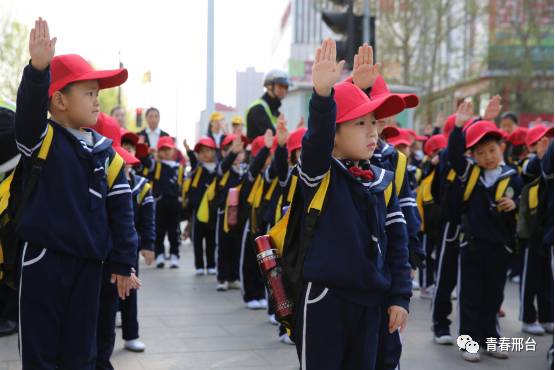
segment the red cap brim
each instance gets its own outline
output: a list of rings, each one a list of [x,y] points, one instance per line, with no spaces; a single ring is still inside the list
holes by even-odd
[[[134,156],[121,146],[113,146],[114,150],[122,157],[127,165],[131,165],[132,166],[140,164],[140,161]]]
[[[122,85],[128,79],[128,71],[124,68],[113,70],[90,71],[79,76],[71,76],[68,78],[57,81],[50,86],[49,91],[49,97],[51,97],[55,91],[60,90],[71,83],[85,81],[97,80],[99,85],[99,89],[105,89]]]
[[[413,108],[417,107],[419,103],[419,99],[417,95],[413,94],[397,94],[404,100],[405,106],[405,108]]]
[[[140,159],[147,157],[149,153],[149,148],[146,144],[142,143],[137,143],[136,148],[136,157]]]
[[[374,118],[379,119],[393,116],[403,111],[404,107],[404,102],[402,98],[397,95],[389,95],[387,96],[373,99],[368,102],[361,105],[346,114],[335,122],[338,124],[356,119],[364,116],[370,113],[374,113]]]
[[[483,132],[472,140],[473,141],[468,141],[466,144],[466,148],[469,149],[475,145],[483,138],[487,135],[495,136],[499,138],[503,138],[503,133],[499,130],[493,131],[495,130],[489,130]]]
[[[394,137],[387,140],[388,144],[389,144],[395,147],[399,145],[405,145],[409,146],[412,144],[411,141],[406,139],[407,138]]]

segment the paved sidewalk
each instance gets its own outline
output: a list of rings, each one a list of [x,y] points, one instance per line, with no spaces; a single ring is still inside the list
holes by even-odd
[[[192,248],[188,242],[182,248],[181,268],[177,270],[161,270],[151,267],[142,266],[141,273],[143,287],[139,295],[140,334],[147,347],[146,353],[136,354],[123,350],[119,331],[112,363],[117,370],[244,369],[298,369],[298,363],[294,347],[278,343],[275,327],[269,324],[265,311],[252,312],[245,309],[239,291],[217,292],[215,278],[211,276],[198,277],[194,276]],[[554,336],[535,337],[537,344],[536,352],[513,353],[509,360],[498,360],[485,356],[480,364],[468,363],[461,359],[454,345],[447,347],[434,345],[431,340],[430,323],[430,301],[420,299],[417,292],[411,303],[411,312],[409,326],[403,336],[404,349],[401,366],[405,370],[442,369],[511,369],[526,370],[547,369],[546,356],[547,350]],[[504,307],[508,317],[500,320],[503,333],[506,337],[529,337],[519,331],[520,325],[516,319],[518,314],[518,286],[508,283]],[[20,369],[17,347],[17,335],[0,339],[0,370]]]

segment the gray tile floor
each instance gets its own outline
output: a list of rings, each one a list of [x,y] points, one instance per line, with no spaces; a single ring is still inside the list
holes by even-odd
[[[194,277],[192,247],[187,242],[182,248],[182,266],[179,270],[159,269],[142,266],[141,275],[144,285],[139,295],[141,338],[147,345],[146,353],[134,354],[123,350],[119,332],[113,359],[114,367],[118,370],[239,369],[298,369],[298,363],[294,347],[284,345],[278,342],[275,327],[268,323],[265,311],[252,312],[245,309],[239,291],[215,292],[215,277]],[[536,337],[537,344],[536,352],[513,353],[509,360],[498,360],[484,356],[480,364],[468,363],[461,359],[454,346],[447,347],[434,345],[431,340],[430,323],[430,301],[421,299],[417,292],[411,303],[411,312],[409,325],[402,337],[404,346],[401,365],[404,370],[443,369],[524,369],[528,370],[547,369],[546,357],[547,349],[553,341],[553,336]],[[506,337],[529,337],[520,332],[520,325],[516,318],[518,314],[518,286],[508,283],[504,307],[508,316],[500,320],[503,333]],[[17,347],[17,335],[0,339],[0,370],[20,369]]]

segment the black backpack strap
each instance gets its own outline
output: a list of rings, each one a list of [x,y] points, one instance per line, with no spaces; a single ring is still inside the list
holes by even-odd
[[[24,208],[36,186],[41,175],[44,164],[49,154],[53,138],[54,130],[52,125],[48,124],[47,131],[39,150],[38,154],[32,159],[32,165],[30,174],[26,185],[20,201],[15,212],[14,224],[18,226]]]

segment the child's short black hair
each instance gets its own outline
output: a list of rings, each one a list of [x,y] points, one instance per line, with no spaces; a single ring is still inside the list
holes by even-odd
[[[516,114],[517,113],[511,112],[506,112],[502,114],[500,118],[501,120],[506,119],[508,119],[512,121],[516,124],[518,124],[518,118]]]
[[[57,91],[61,92],[59,93],[65,94],[69,93],[73,84],[74,83],[70,83],[68,84],[61,89]],[[48,111],[50,111],[51,107],[51,98],[49,98],[48,101]]]
[[[132,141],[128,139],[122,138],[121,141],[122,146],[125,145],[129,145],[135,147],[136,147],[135,143]]]
[[[153,107],[151,107],[147,109],[145,115],[146,116],[148,116],[150,112],[153,112],[154,111],[158,113],[159,115],[160,113],[160,112],[157,108]]]
[[[473,146],[469,149],[472,151],[476,150],[478,146],[481,146],[487,143],[494,141],[498,144],[501,144],[501,139],[498,135],[492,134],[487,134],[482,138]]]

